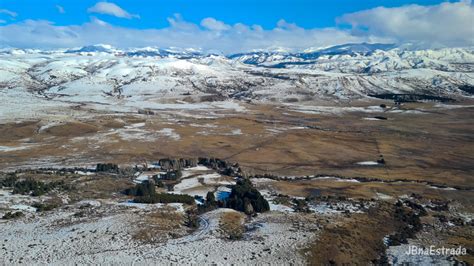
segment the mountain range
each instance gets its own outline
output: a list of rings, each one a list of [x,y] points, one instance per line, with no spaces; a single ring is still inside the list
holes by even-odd
[[[50,51],[14,49],[10,48],[0,50],[0,90],[21,90],[41,95],[50,99],[60,99],[75,102],[90,101],[108,103],[118,100],[156,99],[181,95],[214,95],[221,99],[272,102],[295,102],[316,100],[329,100],[333,101],[369,98],[381,94],[422,94],[452,98],[470,98],[474,84],[474,48],[449,48],[433,50],[404,49],[391,44],[374,44],[362,43],[341,45],[325,48],[312,48],[302,51],[263,50],[227,55],[204,53],[196,49],[160,48],[151,47],[122,50],[104,44]]]

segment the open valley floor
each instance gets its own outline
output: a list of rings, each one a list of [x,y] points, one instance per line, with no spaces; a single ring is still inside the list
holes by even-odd
[[[228,100],[197,103],[190,101],[189,96],[168,99],[157,108],[111,111],[94,103],[72,104],[59,108],[54,105],[39,105],[37,111],[12,113],[0,124],[0,183],[3,187],[0,194],[0,263],[53,264],[123,264],[167,262],[181,264],[301,264],[390,263],[453,264],[457,262],[473,263],[474,149],[473,102],[467,99],[453,103],[422,102],[395,104],[386,100],[360,100],[347,103],[313,102],[309,104],[266,104]],[[268,203],[269,211],[256,214],[253,205],[241,212],[221,202],[234,195],[241,178],[247,179]],[[128,192],[132,187],[152,183],[157,195],[176,195],[176,203],[171,203],[164,197],[150,203],[141,203]],[[410,247],[432,247],[465,248],[465,253],[406,256]],[[218,205],[212,205],[208,193],[213,194]]]

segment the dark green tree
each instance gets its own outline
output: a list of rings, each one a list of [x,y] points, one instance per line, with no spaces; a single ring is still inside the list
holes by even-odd
[[[206,201],[208,204],[212,204],[216,202],[214,193],[212,192],[208,192],[206,196]]]
[[[226,202],[226,206],[233,209],[244,212],[250,212],[250,210],[253,212],[264,212],[269,210],[270,208],[267,200],[265,200],[258,190],[254,188],[250,180],[245,178],[239,180],[236,185],[232,186],[232,190],[230,195]],[[251,207],[247,205],[251,205]]]

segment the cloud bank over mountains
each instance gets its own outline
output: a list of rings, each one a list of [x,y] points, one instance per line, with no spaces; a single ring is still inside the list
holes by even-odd
[[[346,14],[338,18],[335,27],[307,29],[281,19],[273,29],[264,29],[259,25],[248,25],[240,23],[230,25],[211,17],[204,18],[199,24],[188,22],[178,13],[168,19],[169,26],[158,29],[137,29],[117,26],[92,16],[89,22],[79,25],[56,25],[52,22],[43,20],[26,20],[0,26],[0,43],[5,46],[24,48],[56,48],[75,47],[98,43],[106,43],[122,48],[151,46],[168,47],[199,48],[206,51],[229,53],[262,49],[279,49],[300,50],[312,47],[322,47],[346,43],[369,42],[395,43],[400,44],[412,43],[426,48],[474,46],[474,7],[470,1],[455,2],[429,6],[411,5],[392,8],[382,7]],[[90,14],[105,14],[125,19],[139,19],[139,15],[133,14],[110,2],[100,2],[88,9]]]
[[[388,8],[380,7],[349,14],[347,14],[338,19],[339,23],[346,23],[350,24],[355,32],[360,31],[361,35],[368,34],[372,34],[376,36],[392,38],[396,41],[401,42],[436,43],[434,44],[449,46],[469,46],[474,44],[474,7],[470,1],[460,1],[462,2],[452,3],[447,2],[431,6],[410,5],[394,8]]]

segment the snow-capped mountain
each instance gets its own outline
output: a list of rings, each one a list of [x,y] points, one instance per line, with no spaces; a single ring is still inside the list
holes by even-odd
[[[405,50],[382,44],[350,44],[321,49],[312,49],[295,53],[276,51],[260,51],[226,56],[207,54],[191,49],[162,49],[153,47],[125,50],[120,50],[107,45],[96,45],[73,49],[51,51],[6,49],[0,50],[0,90],[24,90],[39,94],[50,99],[59,99],[74,102],[88,101],[108,103],[118,100],[141,101],[145,98],[159,99],[167,96],[212,94],[224,98],[279,102],[292,101],[306,101],[315,99],[340,100],[358,99],[386,93],[428,94],[454,98],[471,96],[466,89],[474,87],[474,50],[470,48],[454,48],[435,50]]]
[[[307,64],[310,64],[322,56],[341,55],[347,55],[354,56],[361,55],[366,56],[378,50],[385,51],[396,47],[392,44],[382,44],[376,43],[374,44],[364,43],[358,44],[347,44],[323,48],[309,48],[302,52],[294,53],[275,51],[259,51],[247,53],[242,53],[230,55],[229,58],[238,60],[244,63],[249,64],[269,66],[273,63],[277,62],[282,64],[295,62]],[[282,67],[285,65],[275,65],[278,67]]]
[[[311,50],[300,53],[287,53],[255,52],[232,55],[228,57],[243,63],[272,68],[293,68],[316,69],[326,71],[335,71],[345,73],[368,73],[418,68],[426,68],[447,71],[458,71],[457,67],[461,71],[472,71],[473,49],[460,49],[420,50],[409,50],[394,48],[394,45],[386,44],[346,44],[323,49]]]
[[[80,48],[74,49],[69,49],[64,52],[67,53],[95,53],[99,52],[108,53],[113,53],[119,51],[113,47],[113,46],[105,44],[97,44],[95,45],[85,46]]]
[[[324,55],[349,54],[368,54],[374,51],[379,50],[384,50],[384,51],[396,48],[396,44],[372,43],[348,43],[350,44],[345,44],[334,46],[327,47],[323,48],[309,48],[304,50],[304,53],[310,53]]]

